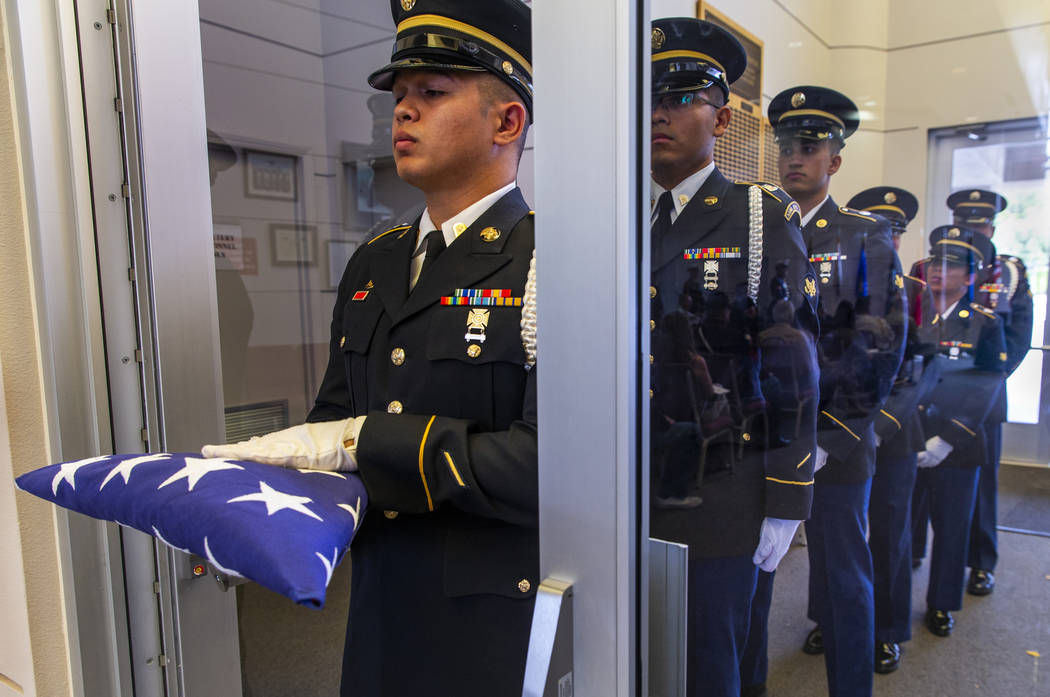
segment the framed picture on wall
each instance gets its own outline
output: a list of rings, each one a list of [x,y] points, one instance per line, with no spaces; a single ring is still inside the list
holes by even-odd
[[[245,150],[245,195],[249,197],[279,199],[293,201],[297,200],[297,158],[293,156],[247,150]]]
[[[712,7],[706,2],[701,1],[698,5],[698,18],[711,22],[729,31],[740,41],[747,54],[747,64],[744,74],[730,86],[731,92],[756,105],[761,105],[762,87],[763,41],[733,21],[726,15]]]
[[[278,266],[283,265],[315,266],[317,262],[317,235],[316,226],[278,223],[270,225],[272,241],[272,254],[273,264]]]
[[[358,246],[358,242],[346,240],[328,240],[328,288],[332,290],[337,288],[349,260],[352,255]]]

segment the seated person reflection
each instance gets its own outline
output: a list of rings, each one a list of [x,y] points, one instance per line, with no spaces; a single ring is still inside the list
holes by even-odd
[[[819,280],[819,336],[820,384],[817,442],[818,448],[812,513],[806,524],[810,568],[808,616],[818,624],[804,642],[807,653],[824,653],[830,696],[859,697],[872,694],[874,641],[871,557],[866,538],[868,499],[875,466],[875,436],[873,422],[888,394],[901,360],[904,339],[902,277],[886,219],[837,205],[829,193],[831,179],[843,165],[846,140],[859,128],[860,112],[851,99],[826,87],[800,85],[782,91],[769,103],[769,119],[779,148],[778,167],[783,186],[801,207],[803,240]],[[761,575],[742,676],[748,690],[761,695],[766,678],[765,631],[772,591],[773,576]]]
[[[899,667],[901,655],[900,644],[911,639],[911,500],[917,471],[916,454],[926,448],[918,407],[936,383],[936,365],[930,360],[937,348],[921,341],[915,313],[909,308],[928,306],[932,299],[925,282],[912,276],[905,276],[898,291],[904,294],[908,304],[905,356],[888,399],[876,416],[875,426],[878,443],[875,474],[872,481],[869,509],[869,539],[874,575],[875,643],[874,670],[878,673],[891,673]],[[908,224],[918,213],[918,202],[914,195],[900,187],[882,186],[861,191],[850,200],[849,207],[880,215],[890,223],[894,248],[898,249]]]
[[[799,234],[797,205],[775,185],[728,181],[712,161],[715,141],[730,125],[729,84],[743,73],[747,57],[737,39],[716,25],[689,17],[654,20],[652,31],[652,174],[653,210],[651,275],[653,500],[651,508],[651,535],[689,546],[687,695],[739,695],[739,657],[748,633],[749,609],[758,569],[775,569],[810,506],[816,413],[813,401],[802,409],[797,430],[771,449],[771,405],[763,391],[764,361],[799,362],[800,389],[816,392],[816,358],[812,344],[770,346],[768,352],[758,351],[760,333],[773,325],[772,308],[777,301],[789,303],[781,312],[813,314],[817,286]]]
[[[982,267],[994,259],[994,249],[988,239],[974,230],[959,226],[941,226],[930,233],[931,255],[925,270],[933,301],[922,309],[919,336],[937,347],[941,379],[923,404],[923,430],[926,437],[925,449],[917,455],[917,465],[922,469],[929,502],[929,518],[934,529],[925,621],[930,633],[944,637],[951,635],[955,623],[951,612],[962,608],[970,529],[977,494],[979,471],[985,456],[986,421],[991,417],[1004,383],[1003,377],[1008,358],[1001,319],[989,309],[971,301]]]
[[[341,692],[345,697],[464,696],[520,695],[538,576],[536,409],[534,343],[520,327],[534,247],[534,222],[515,180],[532,110],[530,9],[518,0],[494,0],[483,4],[462,0],[392,1],[391,10],[398,28],[391,63],[371,74],[368,84],[394,94],[393,151],[399,177],[423,191],[427,206],[421,217],[379,235],[355,253],[344,272],[332,317],[329,364],[307,424],[241,444],[207,447],[204,454],[318,469],[357,470],[367,489],[370,507],[352,546],[352,582]]]

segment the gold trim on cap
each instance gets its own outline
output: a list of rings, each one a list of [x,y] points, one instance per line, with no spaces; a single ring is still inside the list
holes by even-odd
[[[400,34],[406,30],[422,26],[435,26],[453,30],[473,37],[488,43],[503,52],[523,67],[531,77],[532,67],[529,61],[525,60],[520,54],[504,42],[491,34],[471,25],[438,15],[425,14],[403,20],[397,27],[397,33]]]
[[[687,50],[672,50],[652,54],[652,61],[665,60],[669,60],[675,58],[692,58],[709,63],[723,73],[726,72],[725,68],[716,60],[709,55],[700,52]]]
[[[906,218],[907,216],[905,212],[900,208],[895,206],[889,205],[884,205],[880,204],[865,208],[866,211],[887,210],[895,212]]]
[[[935,245],[952,245],[965,247],[979,256],[982,261],[984,260],[984,255],[978,248],[965,242],[959,240],[941,239],[936,242]]]
[[[845,125],[843,121],[833,114],[824,110],[814,109],[794,109],[783,113],[778,119],[778,123],[782,122],[785,118],[811,115],[822,116],[832,121],[845,130]]]
[[[958,203],[956,207],[976,207],[995,208],[994,204],[985,202],[981,202],[965,201],[965,202]]]

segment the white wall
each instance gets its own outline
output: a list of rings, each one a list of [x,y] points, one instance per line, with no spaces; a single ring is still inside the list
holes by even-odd
[[[817,84],[834,88],[850,96],[862,110],[862,125],[843,151],[843,167],[832,180],[831,195],[843,205],[856,191],[888,183],[911,190],[920,199],[920,212],[903,241],[901,256],[906,268],[925,253],[925,207],[943,208],[944,201],[925,201],[927,174],[927,132],[930,128],[1036,116],[1050,109],[1050,3],[1027,0],[924,0],[877,0],[838,2],[831,0],[725,0],[708,4],[764,41],[763,109],[777,92],[797,84]],[[696,15],[696,4],[690,0],[651,0],[652,17]]]

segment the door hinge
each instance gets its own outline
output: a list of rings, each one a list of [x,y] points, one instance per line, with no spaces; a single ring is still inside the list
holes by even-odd
[[[106,18],[109,24],[114,25],[117,23],[117,19],[115,10],[111,9],[106,9]]]
[[[135,360],[138,364],[143,362],[143,353],[141,349],[136,349],[134,353]]]
[[[136,280],[135,275],[135,271],[134,267],[128,267],[127,272],[128,270],[128,276],[129,282],[135,283]]]
[[[121,186],[121,193],[124,199],[131,199],[131,191],[129,183],[123,183]]]
[[[141,439],[144,443],[148,443],[149,439],[149,432],[147,428],[142,428],[140,433]]]
[[[162,654],[158,656],[158,664],[161,668],[162,667],[166,666],[168,662],[167,656]]]
[[[119,96],[114,99],[114,107],[115,111],[119,112],[123,112],[123,107],[122,100]]]
[[[154,593],[159,595],[161,591],[161,585],[159,581],[154,581],[153,586],[153,591]]]

